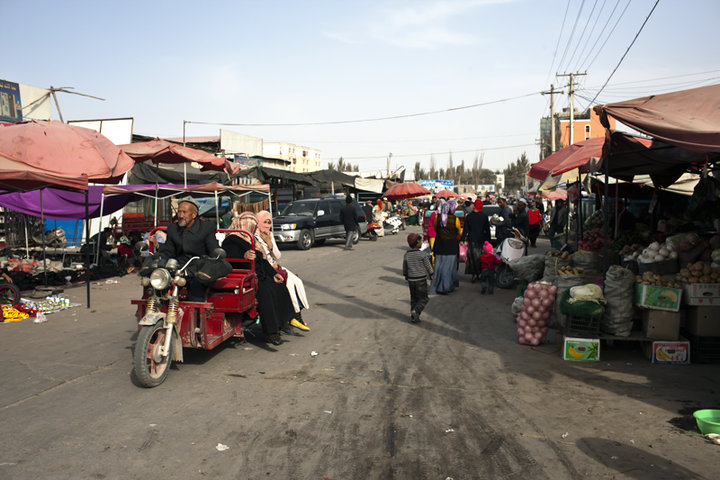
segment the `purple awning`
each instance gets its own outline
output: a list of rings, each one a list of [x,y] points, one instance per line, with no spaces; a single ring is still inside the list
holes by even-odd
[[[85,194],[80,192],[49,188],[44,189],[26,192],[7,193],[0,195],[0,206],[10,210],[39,217],[43,214],[48,219],[64,220],[85,219]],[[109,214],[121,209],[128,203],[136,199],[132,194],[117,196],[106,196],[103,202],[102,215]],[[88,186],[89,218],[96,218],[100,216],[100,209],[103,186]],[[40,197],[42,193],[42,213]]]

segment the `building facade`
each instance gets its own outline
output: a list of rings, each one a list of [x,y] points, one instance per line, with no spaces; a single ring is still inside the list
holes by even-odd
[[[313,148],[282,142],[263,142],[263,157],[270,158],[275,158],[289,161],[288,170],[299,173],[313,172],[321,169],[321,151]]]
[[[574,114],[573,125],[573,135],[572,142],[570,142],[570,109],[566,107],[563,111],[555,115],[556,140],[555,145],[555,152],[574,143],[592,138],[601,137],[605,136],[605,128],[600,122],[598,115],[591,109],[581,112],[576,110]],[[543,117],[541,121],[541,159],[551,154],[551,126],[549,117]],[[611,130],[616,128],[616,120],[608,115]]]

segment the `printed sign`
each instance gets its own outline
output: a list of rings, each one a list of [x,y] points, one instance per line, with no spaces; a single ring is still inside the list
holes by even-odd
[[[23,121],[22,115],[21,100],[19,84],[3,80],[0,80],[0,122],[15,123]]]
[[[445,190],[452,190],[454,186],[454,180],[420,180],[420,184],[424,187],[434,192]]]

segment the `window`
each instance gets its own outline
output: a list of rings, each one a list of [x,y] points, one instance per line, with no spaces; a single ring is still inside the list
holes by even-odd
[[[586,140],[590,138],[590,125],[585,125],[585,138]]]

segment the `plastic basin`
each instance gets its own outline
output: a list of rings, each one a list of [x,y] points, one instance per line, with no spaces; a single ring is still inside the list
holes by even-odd
[[[720,434],[720,410],[710,409],[706,409],[702,410],[694,411],[693,415],[696,420],[698,427],[702,434],[706,434],[711,433]]]

